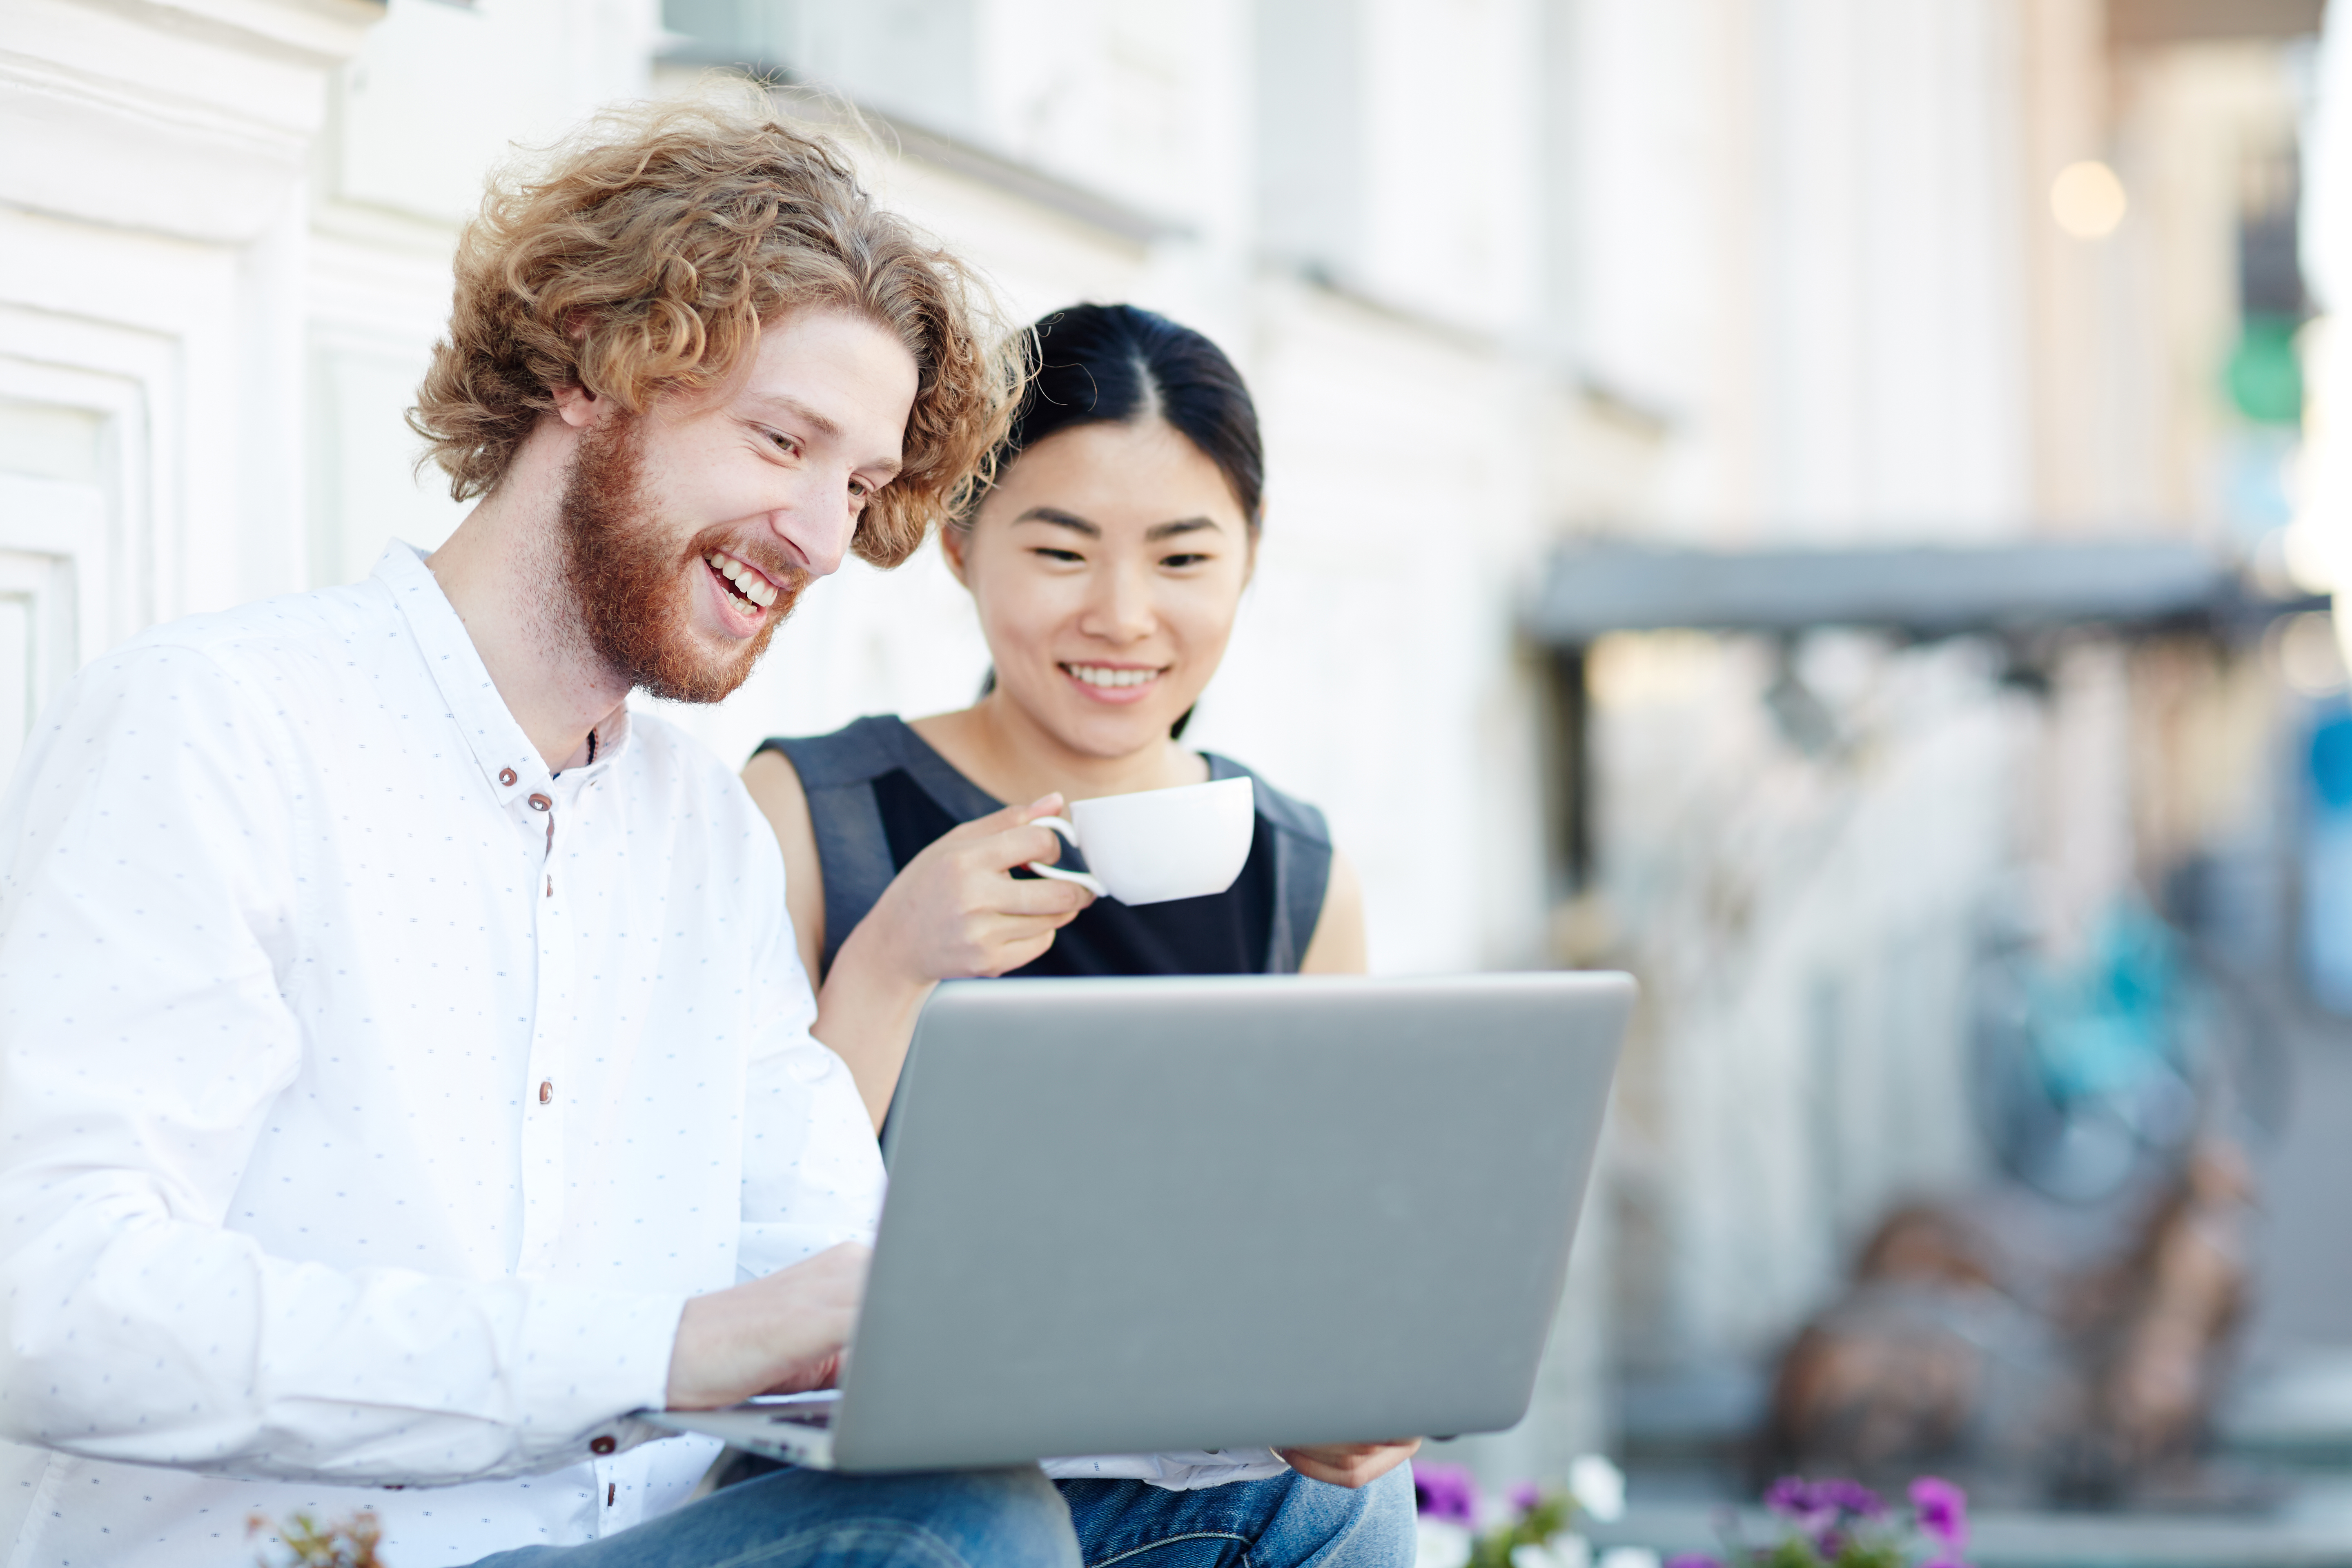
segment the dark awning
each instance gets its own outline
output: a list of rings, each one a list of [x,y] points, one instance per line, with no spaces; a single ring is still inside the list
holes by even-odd
[[[2292,37],[2319,33],[2326,10],[2325,0],[2107,0],[2107,31],[2109,42],[2119,45],[2167,44],[2190,40],[2231,38]]]
[[[2105,541],[1940,548],[1773,550],[1740,552],[1664,550],[1616,545],[1566,547],[1555,553],[1528,622],[1532,635],[1554,645],[1580,645],[1608,632],[1675,627],[1788,634],[1822,626],[1881,628],[1924,638],[1981,631],[2025,631],[2075,625],[2131,625],[2263,616],[2294,605],[2273,604],[2249,591],[2234,565],[2201,546],[2172,541]]]

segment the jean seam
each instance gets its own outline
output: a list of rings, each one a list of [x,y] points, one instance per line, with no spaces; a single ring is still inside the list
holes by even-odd
[[[969,1568],[969,1560],[929,1529],[904,1521],[836,1521],[807,1529],[782,1539],[761,1542],[736,1555],[713,1563],[709,1568],[754,1568],[758,1564],[774,1563],[789,1552],[805,1547],[814,1542],[828,1542],[853,1549],[874,1540],[888,1539],[899,1546],[920,1546],[926,1560],[940,1568]]]
[[[1173,1543],[1201,1540],[1227,1540],[1241,1543],[1244,1550],[1244,1564],[1249,1542],[1247,1538],[1235,1532],[1202,1531],[1164,1537],[1088,1564],[1087,1568],[1108,1568],[1112,1565]]]

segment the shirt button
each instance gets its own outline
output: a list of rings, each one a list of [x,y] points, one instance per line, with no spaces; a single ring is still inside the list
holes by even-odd
[[[519,774],[511,768],[503,768],[498,775],[499,781],[502,786],[511,786],[517,782]]]
[[[528,803],[531,809],[543,813],[549,811],[552,805],[551,798],[544,795],[534,793],[528,797]]]
[[[617,1447],[615,1439],[610,1436],[600,1435],[592,1440],[589,1446],[592,1452],[599,1456],[604,1456],[612,1454]]]
[[[538,1100],[541,1104],[545,1105],[551,1102],[553,1096],[553,1089],[551,1080],[543,1080],[538,1089]]]

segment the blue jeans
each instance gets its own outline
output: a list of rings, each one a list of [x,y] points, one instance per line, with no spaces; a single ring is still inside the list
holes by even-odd
[[[1055,1483],[1066,1503],[1087,1568],[1411,1568],[1416,1553],[1414,1494],[1409,1467],[1402,1465],[1363,1489],[1349,1489],[1292,1474],[1176,1493],[1133,1480],[1071,1480]]]
[[[1034,1468],[949,1474],[863,1477],[788,1468],[732,1487],[600,1542],[571,1547],[531,1546],[483,1558],[472,1568],[880,1568],[885,1564],[940,1568],[1207,1568],[1211,1564],[1274,1568],[1410,1568],[1414,1550],[1412,1491],[1405,1467],[1354,1492],[1293,1475],[1188,1492],[1170,1492],[1134,1481],[1049,1482]]]

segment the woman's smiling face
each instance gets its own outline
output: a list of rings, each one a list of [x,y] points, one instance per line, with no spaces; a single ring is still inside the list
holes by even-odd
[[[1060,744],[1082,755],[1121,758],[1166,740],[1171,726],[1196,701],[1222,659],[1251,565],[1252,542],[1239,502],[1218,466],[1162,419],[1082,425],[1050,436],[1015,458],[983,502],[970,531],[945,537],[950,562],[972,594],[1003,696]]]

